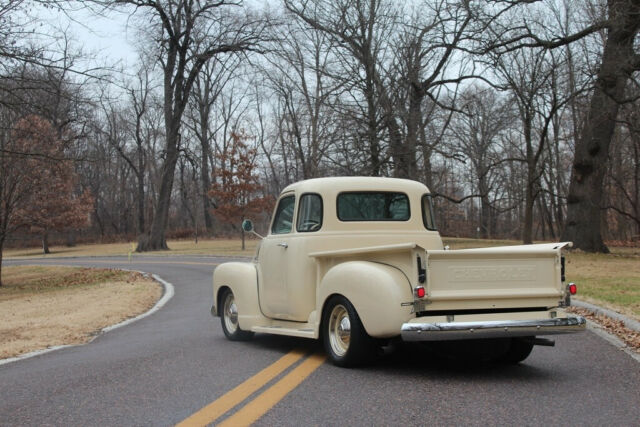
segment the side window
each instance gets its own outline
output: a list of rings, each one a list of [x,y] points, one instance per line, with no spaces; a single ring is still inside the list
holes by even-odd
[[[273,224],[271,230],[272,234],[283,234],[291,232],[292,228],[295,200],[295,196],[291,195],[282,198],[279,202],[274,218]]]
[[[319,230],[322,226],[323,214],[323,209],[322,198],[317,194],[305,194],[300,198],[298,214],[296,225],[298,232],[311,232]]]
[[[435,224],[433,204],[431,195],[426,194],[422,198],[422,214],[424,226],[429,230],[434,231],[437,229]]]

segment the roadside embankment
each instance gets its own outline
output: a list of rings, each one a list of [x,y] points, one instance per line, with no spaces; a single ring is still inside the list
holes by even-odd
[[[0,289],[0,359],[10,358],[33,351],[55,346],[81,344],[88,341],[104,328],[145,312],[156,303],[163,293],[163,287],[151,278],[138,272],[70,267],[34,266],[3,266],[3,285]]]

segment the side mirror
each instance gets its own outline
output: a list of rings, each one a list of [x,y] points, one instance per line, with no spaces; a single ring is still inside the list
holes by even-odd
[[[254,228],[252,221],[248,219],[243,220],[241,227],[246,232],[253,232]]]
[[[248,219],[246,219],[242,221],[241,227],[244,232],[248,232],[252,233],[258,237],[262,239],[265,238],[253,230],[255,229],[254,228],[252,221]]]

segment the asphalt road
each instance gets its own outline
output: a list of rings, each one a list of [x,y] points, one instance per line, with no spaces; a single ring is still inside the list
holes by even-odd
[[[30,260],[21,264],[47,263],[137,269],[157,274],[174,285],[176,294],[160,311],[135,323],[102,335],[88,345],[63,349],[36,357],[0,366],[0,426],[27,425],[174,425],[214,402],[224,402],[243,383],[294,350],[310,353],[323,353],[315,341],[258,334],[251,342],[230,342],[225,339],[218,319],[210,317],[211,295],[211,275],[214,265],[229,259],[198,257],[147,257],[128,263],[126,258],[112,258]],[[525,362],[516,366],[484,365],[472,366],[440,362],[422,345],[405,345],[371,365],[360,369],[340,369],[326,363],[310,368],[307,378],[299,375],[288,394],[270,386],[287,382],[298,374],[292,366],[215,421],[233,424],[235,415],[250,407],[253,401],[273,400],[258,413],[257,425],[595,425],[640,425],[640,364],[590,331],[581,334],[557,337],[555,348],[537,347]],[[268,389],[261,400],[256,397]]]

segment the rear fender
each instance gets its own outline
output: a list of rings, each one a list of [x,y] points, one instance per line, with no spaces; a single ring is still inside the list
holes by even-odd
[[[392,266],[368,261],[349,261],[337,265],[331,268],[324,276],[319,287],[319,301],[322,301],[322,311],[329,297],[338,294],[348,299],[357,311],[365,329],[370,336],[380,338],[386,338],[400,335],[402,324],[412,317],[413,298],[411,285],[405,274],[400,270]]]
[[[238,318],[239,326],[244,330],[250,330],[252,326],[263,324],[264,317],[260,311],[257,281],[257,272],[255,264],[243,262],[229,262],[220,265],[215,268],[213,275],[213,286],[214,308],[211,312],[218,316],[221,316],[221,298],[224,289],[229,288],[233,293],[238,311]]]

